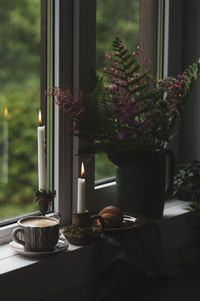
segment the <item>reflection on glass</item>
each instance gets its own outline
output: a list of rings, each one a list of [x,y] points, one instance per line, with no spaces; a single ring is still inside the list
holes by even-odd
[[[96,44],[96,64],[97,74],[101,74],[104,67],[105,61],[104,54],[112,50],[112,41],[114,37],[115,31],[119,32],[124,41],[126,41],[127,46],[131,49],[135,49],[139,42],[139,8],[140,0],[128,0],[124,1],[118,0],[97,0],[97,21]],[[101,179],[114,176],[115,172],[115,169],[112,163],[111,164],[107,158],[107,155],[95,155],[95,180]]]
[[[0,106],[0,221],[37,210],[37,205],[33,200],[33,191],[37,186],[37,142],[36,138],[37,124],[37,113],[39,108],[40,90],[40,1],[36,0],[29,1],[25,0],[9,1],[0,1]]]
[[[98,154],[96,155],[95,156],[95,179],[96,181],[99,180],[110,177],[113,177],[115,174],[115,167],[109,160],[106,154]]]
[[[0,121],[0,162],[0,183],[8,183],[8,146],[9,142],[8,137],[8,131],[9,131],[7,119],[8,117],[8,111],[7,107],[5,107],[3,115],[3,121]]]

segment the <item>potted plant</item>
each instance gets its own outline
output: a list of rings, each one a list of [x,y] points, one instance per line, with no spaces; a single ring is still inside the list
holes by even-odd
[[[117,167],[118,206],[123,209],[133,211],[155,218],[160,217],[163,211],[166,179],[166,159],[168,155],[173,166],[173,154],[166,149],[173,135],[173,129],[176,122],[182,116],[187,98],[200,70],[200,61],[196,62],[190,66],[180,75],[157,80],[152,77],[149,66],[150,62],[147,58],[141,59],[142,49],[138,46],[136,51],[129,51],[118,34],[113,41],[113,49],[112,53],[106,53],[107,65],[104,69],[105,76],[97,79],[94,91],[89,95],[84,95],[81,91],[76,98],[71,91],[54,88],[48,90],[46,94],[55,96],[55,101],[59,106],[73,120],[77,122],[73,134],[87,138],[87,147],[79,152],[96,153],[106,152],[110,159]]]
[[[189,209],[193,211],[193,210],[197,210],[200,209],[200,163],[197,159],[193,161],[185,164],[181,164],[174,178],[173,189],[173,196],[175,196],[183,200],[188,201],[190,202]]]
[[[178,198],[189,202],[188,210],[193,213],[190,218],[191,218],[194,236],[195,240],[194,241],[194,245],[197,250],[198,257],[200,255],[200,161],[196,160],[185,164],[181,164],[174,178],[173,189],[173,196],[178,197]]]
[[[55,196],[56,196],[56,191],[53,191],[42,189],[38,190],[37,189],[34,193],[34,200],[37,201],[39,206],[39,211],[43,214],[41,215],[45,215],[46,213],[49,209],[49,205],[52,204],[53,201]]]
[[[74,245],[86,245],[96,241],[99,237],[101,233],[101,228],[85,227],[81,226],[67,225],[64,229],[63,234],[67,239],[69,243],[73,244]]]

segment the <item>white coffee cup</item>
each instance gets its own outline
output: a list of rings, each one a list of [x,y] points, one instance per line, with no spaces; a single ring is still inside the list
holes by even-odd
[[[38,216],[32,216],[28,217],[22,218],[18,221],[18,227],[13,230],[11,235],[13,240],[20,244],[24,245],[24,250],[27,251],[40,252],[53,251],[58,241],[59,235],[59,230],[60,224],[59,219],[54,217]]]

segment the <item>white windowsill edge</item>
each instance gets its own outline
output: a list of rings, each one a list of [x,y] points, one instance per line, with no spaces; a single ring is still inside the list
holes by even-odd
[[[86,283],[95,278],[95,266],[94,262],[95,258],[94,253],[94,244],[83,247],[78,247],[70,245],[67,250],[59,254],[39,260],[23,257],[18,255],[9,248],[8,244],[4,244],[0,246],[0,263],[1,295],[4,296],[17,297],[16,292],[18,286],[19,297],[25,297],[29,296],[28,300],[37,300],[37,296],[47,297],[47,294],[53,294],[56,292]],[[157,221],[161,229],[162,234],[164,251],[167,253],[189,243],[191,239],[191,230],[187,222],[188,212],[186,209],[188,203],[177,200],[173,200],[166,203],[163,218]],[[10,234],[13,228],[13,224],[2,229],[0,233],[2,242],[4,239],[7,243],[8,236],[10,241]],[[16,286],[16,290],[12,290],[8,291],[6,283],[12,281],[12,286]],[[20,282],[22,281],[23,278],[23,289],[19,291]],[[34,299],[30,299],[30,291],[32,291],[32,298]],[[48,287],[48,291],[43,288]]]

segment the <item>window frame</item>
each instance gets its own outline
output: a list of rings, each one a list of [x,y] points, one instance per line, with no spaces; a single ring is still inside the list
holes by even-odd
[[[72,126],[71,122],[63,112],[54,104],[55,113],[54,134],[55,132],[54,155],[54,175],[55,183],[54,188],[56,191],[56,197],[54,203],[54,209],[61,213],[61,220],[62,224],[70,223],[71,219],[72,203],[71,205],[72,195],[72,171],[73,163],[72,154],[73,150],[72,145],[73,145],[72,138],[70,134],[70,129]],[[71,58],[73,49],[72,47],[73,43],[72,36],[72,23],[73,9],[71,0],[64,1],[64,0],[55,1],[55,32],[57,36],[55,39],[55,80],[54,85],[63,88],[68,88],[72,89],[73,85],[72,74],[73,67]],[[67,46],[71,44],[71,47]]]
[[[96,5],[95,1],[91,0],[82,1],[78,0],[61,0],[55,2],[55,23],[57,35],[55,42],[59,44],[55,47],[56,51],[55,81],[54,84],[62,88],[69,88],[73,91],[80,90],[84,92],[92,90],[92,83],[89,77],[86,77],[85,74],[89,74],[91,70],[95,70],[95,47],[96,41],[95,37],[96,11]],[[93,200],[94,182],[94,161],[93,156],[77,155],[79,146],[88,143],[76,137],[72,137],[71,133],[73,125],[66,115],[55,105],[55,123],[54,130],[55,134],[54,155],[55,184],[54,187],[57,193],[54,210],[61,212],[61,224],[71,223],[71,215],[72,211],[76,210],[77,196],[77,182],[80,172],[81,161],[85,162],[86,176],[86,192],[87,208],[90,209],[91,205],[88,201]],[[90,48],[90,55],[86,61],[85,57],[88,52]],[[90,36],[87,34],[90,30]]]

